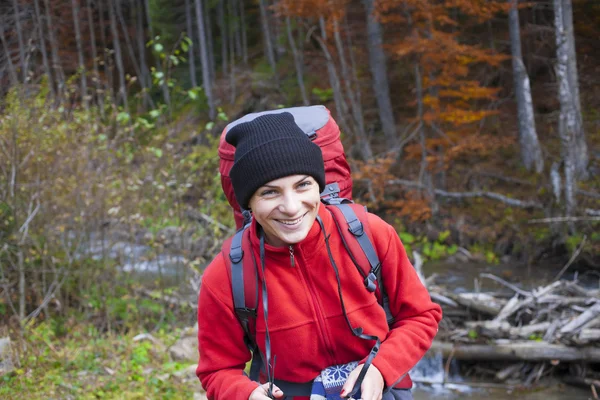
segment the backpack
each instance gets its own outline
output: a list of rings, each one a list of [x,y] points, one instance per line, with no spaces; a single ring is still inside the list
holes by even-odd
[[[296,123],[322,150],[327,184],[325,189],[321,194],[321,201],[332,215],[345,247],[358,270],[363,277],[366,290],[374,292],[380,305],[384,308],[389,326],[394,322],[389,307],[389,302],[381,281],[381,264],[371,241],[366,208],[352,202],[352,178],[341,141],[339,128],[326,107],[322,106],[288,108],[249,114],[231,123],[224,129],[220,139],[219,149],[221,181],[225,195],[233,209],[237,228],[236,234],[225,242],[222,247],[223,259],[230,265],[229,272],[236,315],[245,332],[245,343],[253,355],[250,378],[257,381],[262,363],[260,353],[254,339],[258,300],[258,281],[257,266],[248,236],[251,217],[247,210],[241,210],[236,200],[229,173],[234,162],[235,148],[225,141],[225,136],[230,129],[237,124],[250,121],[262,115],[273,113],[289,112],[293,115]]]

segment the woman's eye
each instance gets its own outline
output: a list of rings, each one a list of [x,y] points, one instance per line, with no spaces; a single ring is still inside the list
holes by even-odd
[[[261,196],[270,196],[275,194],[276,193],[275,190],[263,190],[265,191],[261,192]]]
[[[298,186],[299,188],[303,188],[308,187],[312,185],[312,182],[308,181],[303,181],[305,182],[301,182]]]

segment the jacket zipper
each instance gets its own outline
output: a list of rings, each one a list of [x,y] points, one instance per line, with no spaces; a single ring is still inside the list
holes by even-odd
[[[331,365],[335,365],[335,357],[333,349],[332,341],[330,339],[326,325],[324,316],[319,306],[318,298],[316,292],[308,275],[303,268],[299,268],[304,279],[309,289],[312,301],[313,307],[317,316],[317,324],[318,328],[321,333],[321,337],[323,337],[325,346],[330,358]],[[291,266],[295,268],[295,261],[294,248],[290,244],[289,249]]]

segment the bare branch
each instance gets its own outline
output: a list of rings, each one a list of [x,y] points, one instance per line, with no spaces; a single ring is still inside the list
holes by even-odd
[[[439,189],[434,189],[433,191],[436,196],[453,198],[467,198],[484,197],[499,201],[514,207],[529,208],[536,208],[541,209],[543,208],[542,204],[532,201],[527,201],[510,198],[498,193],[482,191],[466,192],[450,192]],[[395,179],[393,180],[388,180],[387,185],[399,185],[416,188],[424,190],[428,190],[422,183],[399,179]]]
[[[584,236],[579,246],[570,259],[557,275],[554,280],[558,280],[564,273],[574,261],[581,252],[586,242],[588,236]]]

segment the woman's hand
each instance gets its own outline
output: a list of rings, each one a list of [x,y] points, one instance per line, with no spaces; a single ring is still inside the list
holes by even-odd
[[[268,393],[269,383],[266,383],[259,386],[254,390],[251,393],[248,400],[270,400],[267,394]],[[273,385],[273,396],[276,398],[282,398],[285,394],[275,385]]]
[[[384,381],[381,373],[375,366],[371,364],[367,371],[365,376],[361,385],[361,400],[381,400],[384,387]],[[360,373],[364,364],[360,364],[351,372],[341,391],[341,397],[345,397],[351,392]]]

